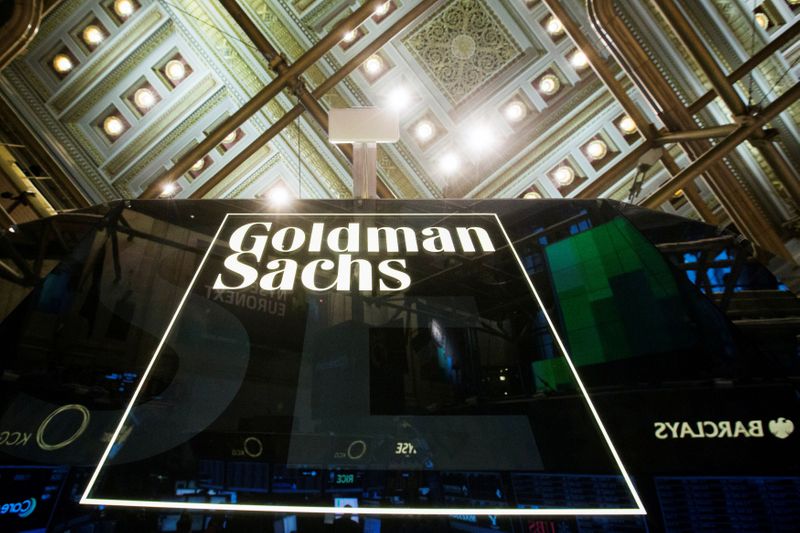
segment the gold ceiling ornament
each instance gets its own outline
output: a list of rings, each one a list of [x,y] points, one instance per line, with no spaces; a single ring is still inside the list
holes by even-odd
[[[484,0],[459,0],[445,3],[439,11],[401,41],[445,96],[454,104],[460,103],[492,79],[523,54],[521,48]]]

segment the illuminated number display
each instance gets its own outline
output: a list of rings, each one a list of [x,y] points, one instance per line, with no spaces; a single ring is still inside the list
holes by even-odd
[[[407,456],[416,454],[417,452],[415,448],[412,443],[408,442],[397,442],[395,446],[395,455],[403,455]]]

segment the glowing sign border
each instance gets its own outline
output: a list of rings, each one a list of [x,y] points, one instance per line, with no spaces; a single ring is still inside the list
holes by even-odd
[[[647,515],[646,510],[584,386],[560,336],[550,317],[498,215],[493,213],[284,213],[227,213],[223,219],[176,309],[117,426],[80,499],[80,504],[128,507],[221,511],[243,511],[297,513],[329,513],[369,515],[429,515],[444,516],[460,514],[508,516],[596,516]],[[150,373],[167,338],[223,228],[231,216],[331,216],[364,217],[389,216],[397,217],[414,216],[440,217],[447,218],[453,216],[494,217],[536,301],[543,313],[561,351],[564,356],[591,413],[636,504],[636,508],[556,508],[552,509],[532,508],[350,508],[311,506],[201,503],[90,498],[89,495]]]

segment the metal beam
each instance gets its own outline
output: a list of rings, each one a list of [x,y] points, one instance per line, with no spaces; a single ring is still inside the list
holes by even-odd
[[[371,15],[377,7],[382,4],[384,0],[369,0],[342,21],[329,33],[307,51],[294,63],[262,89],[250,100],[210,132],[207,136],[184,155],[167,171],[152,182],[139,198],[158,198],[163,186],[176,180],[185,173],[199,160],[221,143],[225,136],[235,130],[278,94],[297,76],[306,70],[340,42],[345,31],[356,27]]]
[[[369,57],[434,4],[438,0],[422,0],[391,26],[377,36],[358,53],[312,91],[313,99],[319,99],[361,65]],[[207,194],[220,182],[259,150],[293,121],[301,115],[304,108],[299,104],[289,110],[277,121],[238,153],[221,169],[206,181],[191,194],[189,198],[201,198]],[[380,179],[377,184],[379,197],[393,197],[394,195]]]
[[[655,140],[656,144],[661,145],[701,139],[706,139],[723,137],[729,135],[738,129],[738,124],[728,124],[717,126],[693,130],[659,132],[658,136]]]
[[[751,121],[744,124],[694,161],[677,175],[663,184],[642,203],[648,207],[656,207],[667,201],[676,190],[682,188],[723,157],[771,120],[800,98],[800,84],[799,82],[771,103],[758,115]]]
[[[726,78],[729,83],[732,84],[738,81],[753,70],[764,61],[770,57],[783,47],[793,41],[800,33],[800,21],[797,21],[768,43],[741,65],[731,72]],[[714,100],[717,94],[714,90],[709,90],[687,108],[692,115],[696,114]]]

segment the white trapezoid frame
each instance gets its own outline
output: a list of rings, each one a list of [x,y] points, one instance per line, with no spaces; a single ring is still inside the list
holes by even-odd
[[[494,213],[299,213],[229,213],[224,217],[167,326],[89,481],[80,501],[80,504],[144,508],[219,511],[244,511],[292,513],[323,513],[373,515],[447,515],[542,516],[613,516],[646,514],[643,504],[595,407],[560,336],[499,217]],[[283,505],[240,503],[207,503],[110,498],[92,495],[99,477],[108,463],[114,447],[117,443],[134,406],[150,376],[167,339],[172,331],[201,272],[226,225],[231,220],[237,217],[271,218],[292,216],[313,217],[434,217],[445,218],[462,216],[490,218],[494,220],[537,304],[545,317],[548,327],[567,363],[570,372],[575,382],[618,472],[635,506],[627,507],[581,507],[577,508],[481,507],[470,508],[466,507],[342,507],[307,505]]]

